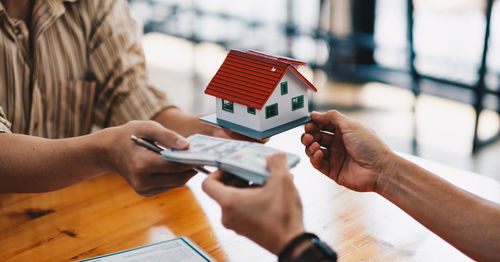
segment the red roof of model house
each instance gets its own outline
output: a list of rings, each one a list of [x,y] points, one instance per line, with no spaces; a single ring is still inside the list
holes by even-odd
[[[306,64],[303,62],[283,57],[276,57],[253,51],[248,51],[244,52],[235,50],[230,50],[225,60],[205,90],[205,94],[211,95],[226,100],[261,110],[287,71],[290,70],[306,83],[310,88],[316,92],[317,90],[307,79],[298,72],[295,66]]]

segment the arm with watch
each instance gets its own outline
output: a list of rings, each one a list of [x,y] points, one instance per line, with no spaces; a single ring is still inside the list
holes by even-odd
[[[332,250],[315,235],[311,233],[305,232],[302,217],[302,206],[300,198],[286,164],[286,154],[274,154],[267,159],[267,164],[271,174],[265,185],[261,187],[244,187],[248,184],[241,180],[221,171],[217,171],[209,175],[203,183],[203,190],[221,206],[222,212],[222,221],[223,225],[239,234],[246,236],[272,253],[278,255],[279,261],[301,262],[306,261],[337,261],[336,253]]]
[[[500,205],[479,197],[460,189],[428,171],[400,157],[390,150],[375,134],[356,121],[347,117],[336,111],[330,111],[325,113],[311,113],[312,122],[306,124],[301,140],[313,167],[340,185],[358,192],[375,192],[393,203],[437,235],[471,258],[480,261],[496,261],[500,255]],[[314,235],[305,232],[302,220],[302,207],[300,199],[287,168],[284,154],[269,157],[267,162],[271,175],[263,187],[237,188],[245,185],[236,183],[229,176],[219,171],[211,174],[203,183],[203,189],[220,204],[222,211],[222,222],[225,226],[254,241],[271,252],[279,256],[279,261],[336,261],[336,255]]]

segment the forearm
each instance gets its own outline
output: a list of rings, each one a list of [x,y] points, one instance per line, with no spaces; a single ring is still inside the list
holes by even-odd
[[[164,110],[156,115],[153,120],[160,123],[167,128],[174,131],[183,136],[186,137],[197,133],[206,134],[210,133],[210,126],[203,123],[198,119],[198,116],[190,115],[183,112],[178,108],[172,107]]]
[[[376,191],[384,197],[402,209],[422,224],[448,242],[472,258],[480,260],[492,260],[500,257],[500,205],[481,198],[458,188],[431,173],[400,157],[394,156],[396,167],[392,169],[398,171],[383,174]]]
[[[99,132],[95,134],[73,138],[53,140],[30,136],[15,134],[0,134],[0,143],[2,150],[0,150],[0,193],[11,192],[43,192],[56,190],[109,171],[104,163],[106,158],[103,154],[104,150],[103,132]]]

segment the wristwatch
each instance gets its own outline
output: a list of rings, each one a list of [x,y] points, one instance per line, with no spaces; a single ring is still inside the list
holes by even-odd
[[[278,259],[281,262],[286,262],[290,261],[297,262],[314,262],[319,261],[324,262],[337,261],[337,256],[335,252],[328,246],[324,242],[320,241],[318,237],[314,234],[308,232],[301,234],[296,237],[286,245],[284,249],[280,253]],[[293,258],[291,257],[293,250],[305,241],[309,241],[309,246],[304,250],[297,256]]]
[[[314,261],[314,262],[318,261],[323,262],[337,261],[337,256],[335,252],[328,246],[323,242],[317,238],[314,238],[310,240],[312,245],[306,249],[293,260],[295,262],[310,262]]]

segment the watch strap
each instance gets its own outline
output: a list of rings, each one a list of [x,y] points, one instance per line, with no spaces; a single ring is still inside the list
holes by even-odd
[[[306,232],[297,236],[288,243],[279,254],[278,259],[279,262],[283,262],[288,261],[289,257],[294,249],[300,244],[304,241],[310,239],[318,239],[318,238],[315,234]]]
[[[306,249],[293,260],[293,262],[324,262],[337,261],[337,256],[335,252],[327,245],[323,242],[316,238],[317,239],[311,239],[311,246]]]

